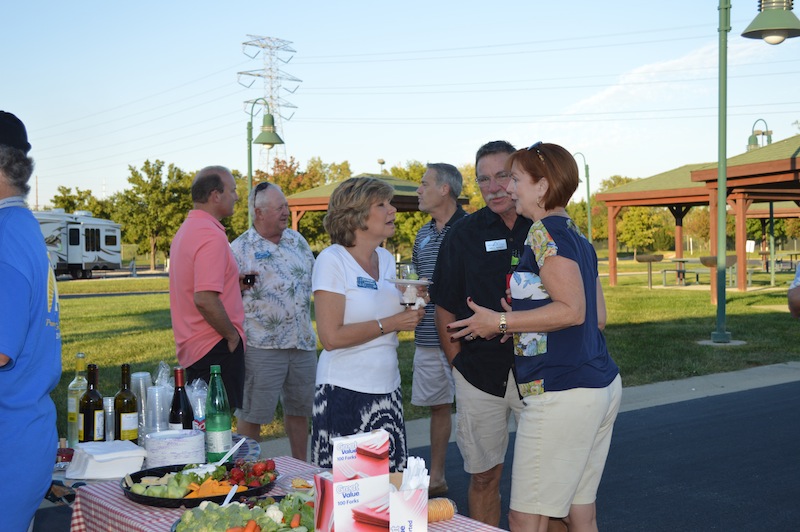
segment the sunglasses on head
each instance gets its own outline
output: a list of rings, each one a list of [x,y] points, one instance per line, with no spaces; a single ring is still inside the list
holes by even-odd
[[[542,151],[541,152],[542,141],[538,141],[529,147],[528,146],[527,151],[529,151],[534,150],[537,154],[540,160],[543,164],[545,164],[545,160]]]

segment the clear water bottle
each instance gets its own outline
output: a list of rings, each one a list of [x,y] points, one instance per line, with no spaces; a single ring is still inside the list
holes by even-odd
[[[206,438],[206,457],[208,463],[216,462],[224,456],[232,447],[232,419],[230,405],[221,374],[221,369],[219,365],[212,365],[210,369],[210,379],[206,404],[206,418],[205,422]]]
[[[74,449],[78,442],[79,430],[78,424],[79,416],[79,406],[80,398],[86,390],[88,385],[85,373],[86,368],[85,363],[85,354],[81,352],[76,354],[75,378],[68,384],[67,401],[67,446]]]

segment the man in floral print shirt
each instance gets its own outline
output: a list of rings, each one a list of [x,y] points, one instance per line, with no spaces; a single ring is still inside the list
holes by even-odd
[[[285,428],[294,458],[307,461],[308,419],[312,413],[317,360],[315,335],[310,314],[311,280],[314,256],[306,240],[297,232],[288,228],[289,210],[285,196],[278,186],[263,181],[251,191],[248,203],[254,226],[238,237],[231,245],[241,273],[256,273],[255,285],[243,293],[247,347],[245,358],[245,387],[243,407],[236,411],[238,432],[258,440],[261,426],[272,421],[279,397],[283,407]]]

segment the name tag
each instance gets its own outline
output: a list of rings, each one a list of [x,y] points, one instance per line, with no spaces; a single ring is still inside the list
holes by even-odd
[[[499,251],[507,249],[507,243],[505,239],[498,239],[500,240],[488,241],[485,242],[485,248],[487,252]]]
[[[255,253],[255,258],[258,260],[266,259],[270,257],[271,253],[269,251],[265,251],[263,252],[259,252]]]
[[[431,241],[431,237],[432,236],[428,235],[420,242],[419,247],[420,249],[424,249],[424,247]]]
[[[378,289],[377,283],[373,278],[357,277],[357,286],[360,288],[364,288],[376,290]]]

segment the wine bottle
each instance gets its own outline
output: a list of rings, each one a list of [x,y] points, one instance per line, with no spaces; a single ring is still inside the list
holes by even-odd
[[[87,364],[87,389],[81,397],[79,404],[79,433],[78,438],[79,442],[96,441],[105,441],[105,415],[102,395],[98,389],[98,367],[94,364]]]
[[[169,416],[169,429],[173,430],[188,429],[193,429],[194,413],[185,388],[185,369],[179,365],[174,368],[174,391]]]
[[[206,457],[208,463],[215,462],[222,458],[232,447],[232,423],[230,406],[224,384],[221,375],[221,369],[219,365],[211,365],[210,370],[210,379],[208,393],[206,401]]]
[[[138,444],[138,404],[136,396],[131,389],[130,364],[122,364],[121,369],[121,386],[114,398],[114,440],[128,440]]]
[[[76,354],[76,361],[75,376],[68,386],[67,399],[67,421],[68,425],[67,430],[67,447],[74,449],[78,442],[79,432],[78,414],[79,408],[79,404],[81,397],[87,388],[87,380],[85,374],[86,369],[85,364],[85,354],[81,352]]]

